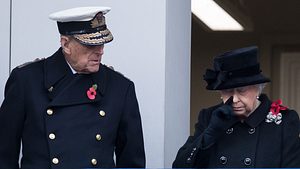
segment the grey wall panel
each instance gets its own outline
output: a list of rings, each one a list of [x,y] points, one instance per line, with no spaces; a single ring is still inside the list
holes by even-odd
[[[4,0],[1,2],[0,11],[0,18],[1,22],[0,31],[0,38],[1,36],[0,44],[1,48],[0,49],[0,65],[1,63],[0,70],[0,103],[2,103],[4,96],[3,92],[4,90],[5,83],[8,77],[9,73],[9,59],[10,35],[10,0]]]
[[[183,145],[189,136],[190,114],[190,69],[191,31],[191,2],[188,0],[169,0],[167,3],[166,14],[167,12],[166,21],[166,81],[165,110],[166,108],[165,117],[165,142],[167,143],[164,148],[165,152],[165,162],[164,167],[169,168],[171,167],[179,148]],[[177,12],[179,8],[181,12]]]

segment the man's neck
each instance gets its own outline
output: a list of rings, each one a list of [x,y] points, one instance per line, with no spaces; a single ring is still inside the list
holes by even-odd
[[[65,59],[73,74],[79,73],[76,71],[76,69],[75,71],[66,59]]]

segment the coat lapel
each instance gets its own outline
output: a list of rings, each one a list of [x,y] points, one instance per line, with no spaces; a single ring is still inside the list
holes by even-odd
[[[45,72],[44,79],[44,85],[46,89],[47,91],[48,89],[48,95],[51,100],[56,97],[56,96],[60,91],[61,90],[63,85],[72,74],[72,73],[65,60],[62,51],[61,47],[59,50],[50,57],[45,60],[44,69],[44,74]]]
[[[90,75],[79,75],[75,77],[64,87],[64,88],[52,101],[49,106],[63,106],[79,104],[98,102],[102,96],[101,97],[101,93],[97,91],[95,99],[92,100],[88,98],[87,93],[90,87],[94,84],[92,79]]]
[[[70,105],[90,103],[95,102],[99,102],[104,95],[107,81],[107,69],[104,65],[100,65],[100,69],[97,73],[89,74],[73,75],[68,65],[65,60],[60,48],[56,53],[45,62],[45,87],[48,91],[51,101],[49,106],[65,106]],[[87,97],[87,92],[91,86],[97,83],[96,97],[92,100]]]
[[[260,97],[261,105],[248,117],[245,121],[250,127],[254,128],[258,126],[261,122],[265,121],[267,115],[271,106],[271,102],[266,95],[262,94]]]

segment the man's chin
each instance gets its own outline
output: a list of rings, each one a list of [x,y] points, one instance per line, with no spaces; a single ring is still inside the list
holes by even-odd
[[[82,71],[81,74],[88,74],[95,73],[99,71],[99,66],[97,67],[89,68]]]
[[[89,70],[89,73],[95,73],[99,71],[99,67],[98,69],[95,69]]]

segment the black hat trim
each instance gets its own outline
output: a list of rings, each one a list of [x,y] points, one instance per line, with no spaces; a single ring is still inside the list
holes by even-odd
[[[261,73],[261,72],[259,64],[258,64],[244,68],[230,71],[216,71],[209,69],[207,69],[205,74],[204,76],[204,80],[207,81],[207,82],[210,87],[211,85],[213,89],[217,89],[221,84],[231,78],[242,77],[252,76],[257,74]]]
[[[105,25],[95,28],[91,28],[90,23],[90,21],[86,21],[88,22],[57,22],[58,27],[60,34],[65,35],[83,34],[92,33],[99,31],[101,31],[107,29],[107,26]]]

